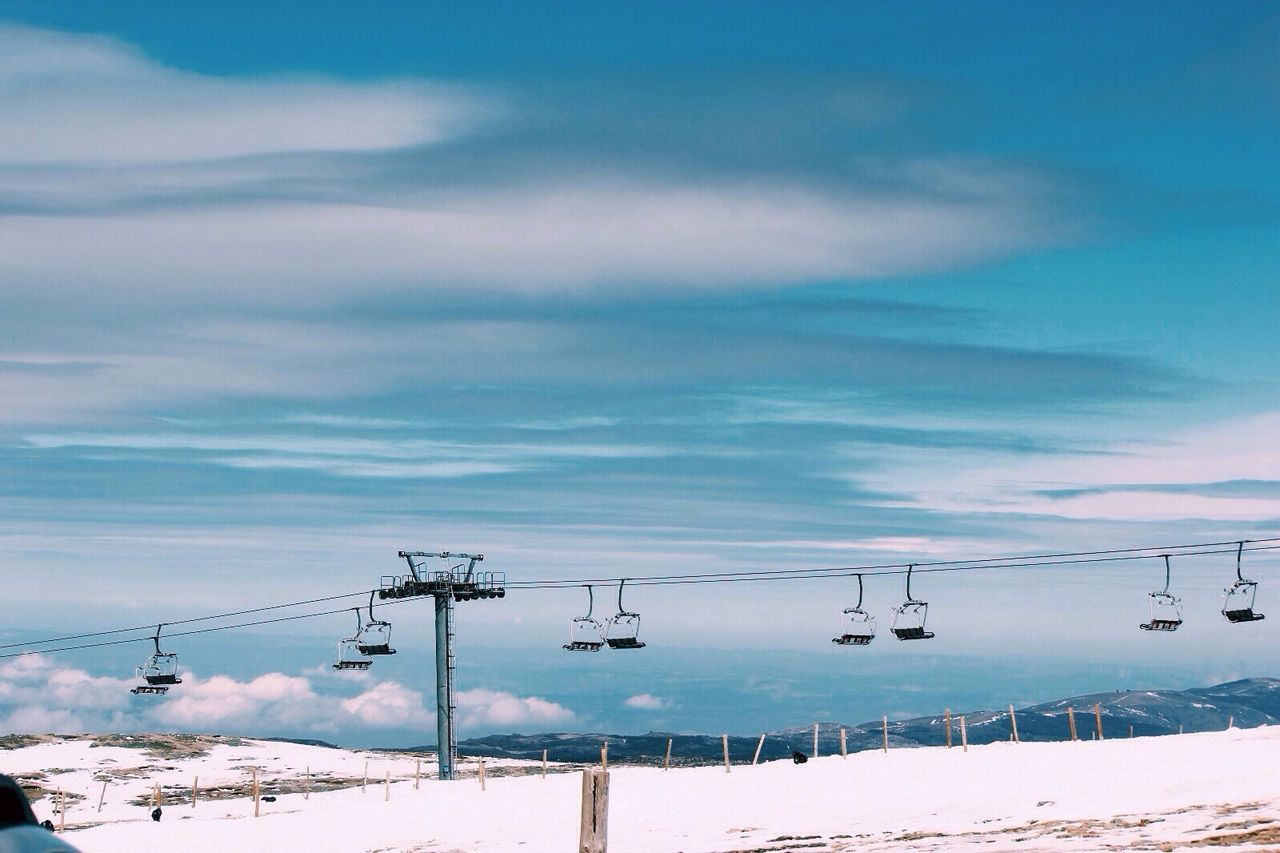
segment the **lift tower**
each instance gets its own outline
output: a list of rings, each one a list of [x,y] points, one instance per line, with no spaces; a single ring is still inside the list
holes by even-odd
[[[505,574],[497,572],[476,572],[476,564],[484,560],[483,554],[441,552],[401,551],[397,555],[406,560],[410,569],[409,576],[383,576],[379,597],[383,599],[428,596],[434,597],[436,642],[437,731],[439,780],[454,780],[457,754],[455,727],[456,704],[454,682],[456,667],[454,652],[454,602],[505,597]],[[431,558],[449,562],[462,561],[439,571],[425,571],[426,561]]]

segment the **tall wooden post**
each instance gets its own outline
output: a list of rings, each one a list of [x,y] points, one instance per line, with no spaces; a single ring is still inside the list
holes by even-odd
[[[841,758],[847,758],[847,737],[845,728],[840,728],[840,742]]]
[[[722,744],[724,765],[726,773],[730,773],[730,767],[728,743],[727,733],[722,735]]]
[[[484,759],[480,759],[478,773],[480,786],[482,791],[486,791],[486,768]]]
[[[960,729],[962,744],[962,750],[967,753],[967,743],[966,720],[965,716],[960,716]]]
[[[60,787],[58,790],[59,814],[59,823],[58,830],[60,833],[65,831],[66,801],[65,794]]]
[[[421,758],[416,760],[415,769],[415,782],[414,786],[415,790],[420,790],[420,784]]]
[[[389,795],[390,791],[389,786],[389,770],[386,769],[384,777],[384,802],[389,802]]]
[[[99,802],[97,812],[100,813],[103,807],[108,782],[104,780]]]
[[[754,754],[752,764],[753,766],[757,764],[766,735],[762,734],[759,739]]]
[[[946,746],[948,749],[952,747],[952,729],[951,712],[949,708],[947,708],[944,715],[945,723],[945,736]]]
[[[309,795],[311,784],[311,776],[308,765],[305,772],[304,791],[304,800],[309,800]]]
[[[580,832],[578,853],[607,853],[608,785],[609,775],[606,771],[587,768],[583,772],[583,781]]]
[[[1094,707],[1097,740],[1104,740],[1102,719],[1099,704],[1095,702]]]
[[[664,771],[669,769],[673,739],[669,737],[664,758]]]
[[[365,793],[367,790],[368,774],[368,766],[369,762],[365,761],[364,772],[362,780],[362,793]]]
[[[887,715],[882,717],[882,745],[883,751],[887,753],[888,745]]]
[[[544,749],[542,752],[542,763],[541,772],[542,778],[546,779],[547,767],[548,750]]]
[[[1134,728],[1133,724],[1129,724],[1129,738],[1133,739],[1134,733]]]
[[[1070,740],[1074,742],[1077,741],[1077,732],[1073,709],[1072,707],[1068,707],[1067,710],[1068,720],[1069,726]]]
[[[260,816],[260,794],[257,768],[253,768],[252,792],[254,803],[254,814],[255,818]]]
[[[813,730],[813,745],[812,756],[816,759],[819,754],[819,724],[815,722]]]
[[[603,742],[601,749],[601,771],[607,771],[608,766],[607,762],[608,758],[608,743],[607,740]]]
[[[1233,728],[1234,724],[1234,715],[1229,715],[1228,723],[1227,725],[1227,729]]]
[[[1019,742],[1019,740],[1015,712],[1011,703],[1008,707],[1011,722],[1012,738],[1015,743]]]
[[[198,775],[193,778],[191,801],[192,808],[194,809],[196,804],[198,789]]]

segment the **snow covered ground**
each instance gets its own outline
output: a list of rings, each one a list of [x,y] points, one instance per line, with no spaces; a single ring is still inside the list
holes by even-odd
[[[786,762],[669,770],[611,766],[608,842],[613,853],[886,850],[1167,850],[1201,846],[1252,851],[1280,849],[1280,726],[1202,734],[1071,743],[999,743],[981,747],[905,749],[818,758],[803,765]],[[544,779],[529,763],[488,761],[484,791],[468,761],[465,778],[448,784],[425,778],[415,790],[415,757],[229,738],[171,741],[156,737],[158,752],[58,738],[0,753],[0,770],[70,794],[65,838],[87,853],[143,850],[230,851],[567,851],[576,849],[582,774],[554,771]],[[256,766],[266,795],[280,790],[255,819],[247,785]],[[156,782],[164,790],[164,818],[153,823],[147,801]],[[58,820],[51,795],[33,803],[38,817]],[[198,774],[201,797],[192,808],[189,789]],[[308,766],[314,783],[309,799],[301,791]],[[96,807],[106,781],[102,812]],[[361,789],[367,762],[369,785]]]

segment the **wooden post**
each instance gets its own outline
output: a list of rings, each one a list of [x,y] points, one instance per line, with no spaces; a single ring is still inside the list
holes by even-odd
[[[887,753],[888,745],[887,715],[882,717],[883,751]]]
[[[257,768],[253,768],[252,793],[254,801],[254,816],[259,818],[260,812],[259,794],[260,794],[258,779],[258,773]]]
[[[765,738],[765,734],[762,734],[759,739],[757,746],[754,753],[752,764],[753,766],[757,764]]]
[[[100,813],[102,809],[105,798],[106,791],[108,782],[104,780],[97,811]]]
[[[389,770],[386,769],[384,779],[384,802],[389,802]],[[482,765],[483,768],[483,762]]]
[[[965,716],[960,716],[960,729],[962,744],[962,750],[967,753],[967,743],[966,720]]]
[[[1233,715],[1229,715],[1229,721],[1228,719],[1227,729],[1233,728],[1234,723],[1234,719]]]
[[[583,772],[583,785],[580,832],[578,853],[607,853],[608,784],[609,776],[606,771],[587,768]]]
[[[192,807],[194,810],[196,804],[198,788],[198,775],[193,778],[192,793],[191,799],[192,803]]]
[[[1133,738],[1134,734],[1134,729],[1133,724],[1129,724],[1129,738]]]
[[[664,771],[669,768],[673,739],[669,737],[664,760]]]
[[[601,770],[607,772],[608,746],[608,742],[607,740],[603,742],[601,749]]]
[[[161,790],[158,783],[153,784],[152,803],[153,807],[159,807],[161,804]]]
[[[817,758],[819,753],[819,724],[815,722],[813,733],[813,749],[812,754],[813,758]]]
[[[840,746],[842,758],[847,758],[847,742],[846,729],[842,728],[840,730]]]
[[[305,774],[304,791],[304,800],[309,800],[309,795],[311,784],[311,774],[307,765]]]
[[[945,723],[945,736],[946,746],[948,749],[952,747],[952,729],[951,712],[949,708],[947,708],[944,715]]]
[[[365,793],[367,790],[368,774],[368,766],[369,762],[367,761],[365,762],[364,773],[362,783],[362,793]]]
[[[59,813],[59,824],[58,829],[59,833],[64,832],[65,828],[66,803],[65,794],[61,788],[58,789]]]
[[[545,748],[542,752],[542,766],[541,770],[542,778],[546,779],[547,770],[548,750]]]
[[[1074,742],[1078,740],[1073,708],[1068,706],[1067,711],[1069,727],[1070,740]]]
[[[1183,723],[1182,725],[1180,722],[1179,729],[1179,733],[1180,735],[1184,733]]]
[[[414,786],[415,790],[419,790],[420,784],[421,758],[416,760],[415,769],[415,784]],[[544,757],[545,755],[545,749],[544,751]]]
[[[1097,740],[1103,740],[1104,738],[1102,720],[1099,703],[1095,703],[1094,708],[1096,727]]]
[[[482,791],[486,791],[486,768],[484,759],[480,759],[478,773],[480,785]]]
[[[1008,707],[1011,722],[1012,736],[1012,740],[1016,743],[1020,742],[1017,728],[1015,712],[1011,703]]]

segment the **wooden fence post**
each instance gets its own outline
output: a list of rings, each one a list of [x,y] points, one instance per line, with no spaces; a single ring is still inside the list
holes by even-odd
[[[1230,715],[1228,720],[1227,729],[1233,728],[1234,724],[1234,716]]]
[[[415,780],[414,789],[419,791],[420,785],[421,758],[416,760],[415,769]]]
[[[724,764],[726,773],[730,773],[730,766],[727,734],[722,734],[722,744]]]
[[[1179,728],[1179,733],[1180,735],[1184,733],[1184,724],[1180,723]]]
[[[365,793],[367,790],[368,774],[368,768],[369,762],[365,761],[364,772],[362,782],[362,793]]]
[[[664,758],[664,771],[669,769],[673,739],[669,737]]]
[[[255,818],[260,816],[260,793],[257,768],[253,768],[252,791],[254,802],[254,814]]]
[[[960,718],[960,729],[962,744],[962,750],[967,753],[967,742],[966,719],[963,715]]]
[[[759,739],[753,758],[752,765],[757,765],[766,734],[762,734]]]
[[[160,787],[158,783],[153,783],[152,802],[153,807],[157,807],[161,805],[160,801],[161,797]]]
[[[819,754],[819,724],[815,722],[813,732],[813,749],[812,754],[813,758],[817,758]]]
[[[99,814],[102,809],[105,798],[106,791],[108,782],[104,780],[99,802],[97,810]]]
[[[1068,707],[1067,711],[1069,727],[1070,740],[1074,742],[1077,741],[1077,732],[1073,709],[1072,707]]]
[[[945,721],[945,736],[946,746],[948,749],[952,747],[952,727],[951,712],[949,708],[947,708],[944,715]]]
[[[840,740],[841,758],[847,758],[847,740],[846,729],[842,728],[840,730]]]
[[[1104,738],[1102,720],[1099,703],[1094,703],[1094,709],[1096,728],[1097,740],[1103,740]]]
[[[198,789],[198,774],[193,778],[192,793],[192,809],[194,809],[196,804]]]
[[[484,759],[480,759],[478,774],[480,786],[482,791],[486,791],[486,768]]]
[[[1129,724],[1129,738],[1133,738],[1134,734],[1134,728],[1133,724]]]
[[[607,765],[608,755],[608,742],[607,740],[603,742],[601,749],[601,770],[607,772],[608,764]]]
[[[58,830],[60,833],[65,831],[66,801],[65,794],[60,787],[58,790],[59,814],[59,825]]]
[[[1011,722],[1012,738],[1015,743],[1019,743],[1019,738],[1018,733],[1015,712],[1011,703],[1008,707]]]
[[[583,770],[583,782],[580,833],[578,853],[607,853],[608,784],[609,778],[607,771],[588,769]]]
[[[548,752],[547,748],[542,751],[542,763],[541,772],[542,778],[546,779],[547,768]]]
[[[307,765],[305,774],[304,791],[304,800],[309,800],[309,795],[311,784],[311,774]]]
[[[882,717],[882,741],[883,751],[887,753],[888,745],[887,715]]]
[[[384,779],[384,802],[389,802],[389,795],[390,791],[389,786],[389,770],[386,769]]]

